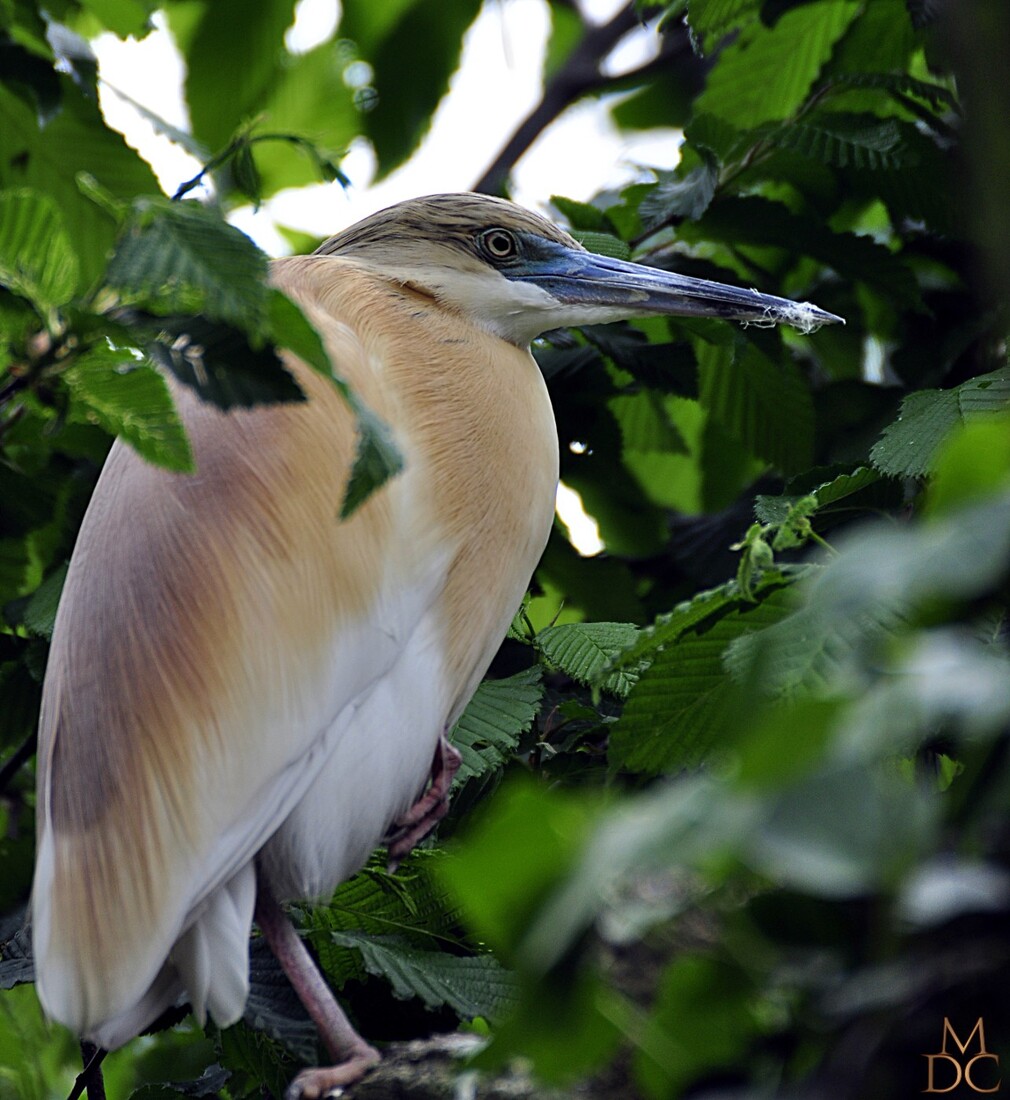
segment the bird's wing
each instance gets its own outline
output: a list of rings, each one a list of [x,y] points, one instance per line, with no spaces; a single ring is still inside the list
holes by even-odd
[[[223,413],[180,391],[177,400],[195,452],[198,473],[187,477],[151,467],[117,443],[106,464],[80,534],[59,609],[45,688],[39,740],[39,850],[33,906],[40,995],[50,1014],[83,1033],[128,1009],[143,996],[204,899],[252,858],[298,799],[313,775],[304,763],[319,740],[391,666],[424,611],[437,599],[445,568],[412,525],[424,509],[422,472],[414,462],[413,487],[378,493],[344,523],[337,518],[356,442],[353,418],[331,384],[295,361],[288,361],[310,401]],[[397,423],[396,398],[383,388],[365,345],[334,317],[332,286],[328,308],[313,313],[334,363],[381,415]]]

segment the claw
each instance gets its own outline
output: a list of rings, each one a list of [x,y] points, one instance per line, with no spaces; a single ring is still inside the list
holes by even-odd
[[[328,1100],[341,1097],[344,1092],[344,1087],[357,1081],[374,1065],[380,1060],[379,1053],[370,1047],[334,1066],[312,1068],[301,1071],[291,1083],[285,1093],[285,1100]]]
[[[435,827],[447,815],[449,804],[449,793],[453,779],[462,761],[460,753],[451,745],[443,734],[440,738],[432,763],[429,786],[415,804],[393,823],[385,838],[388,851],[388,870],[393,874],[402,861]]]

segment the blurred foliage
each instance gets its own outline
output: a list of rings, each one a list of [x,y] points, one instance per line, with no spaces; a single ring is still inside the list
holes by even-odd
[[[685,126],[680,165],[587,203],[555,196],[557,214],[594,250],[816,303],[848,321],[813,335],[695,320],[652,320],[554,335],[534,349],[555,400],[564,479],[597,521],[605,552],[582,558],[560,522],[495,665],[453,733],[465,759],[438,842],[389,876],[377,862],[340,888],[330,904],[298,912],[306,936],[364,1032],[380,1042],[474,1020],[493,1037],[477,1063],[490,1068],[522,1055],[550,1083],[621,1065],[635,1096],[859,1098],[919,1094],[926,1085],[923,1055],[940,1049],[946,1017],[963,1038],[983,1016],[990,1050],[1009,1057],[1010,665],[1006,620],[1010,558],[1010,376],[1005,358],[1008,232],[1005,211],[1007,93],[993,63],[1010,49],[1010,10],[989,0],[947,6],[933,0],[679,0],[634,6],[662,40],[661,60],[629,78],[586,81],[585,95],[621,88],[614,119],[624,127]],[[73,538],[113,434],[120,434],[151,462],[186,471],[192,463],[170,388],[188,384],[222,406],[301,398],[273,349],[284,345],[329,372],[319,341],[294,305],[264,285],[265,257],[222,217],[237,205],[340,173],[340,152],[359,134],[371,141],[384,174],[415,149],[456,66],[477,0],[346,0],[334,35],[302,55],[284,46],[293,0],[252,5],[206,0],[159,4],[186,60],[191,134],[161,128],[204,160],[211,201],[167,200],[144,161],[100,118],[91,35],[145,36],[156,4],[140,0],[0,2],[0,608],[0,1004],[0,1098],[65,1096],[77,1065],[76,1043],[42,1020],[30,990],[30,951],[20,924],[30,889],[34,806],[32,740],[48,641]],[[297,1065],[316,1056],[314,1033],[274,962],[253,940],[251,998],[244,1022],[222,1034],[187,1022],[116,1052],[106,1064],[111,1095],[276,1096]],[[395,441],[351,393],[363,434],[350,508],[398,468]],[[594,37],[574,4],[555,0],[544,99]]]

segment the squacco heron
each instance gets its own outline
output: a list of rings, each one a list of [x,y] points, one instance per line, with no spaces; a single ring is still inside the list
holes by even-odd
[[[308,401],[223,412],[179,388],[175,396],[197,460],[194,476],[150,467],[122,442],[114,444],[83,522],[60,603],[45,684],[38,750],[38,851],[32,908],[39,997],[48,1014],[101,1047],[117,1048],[180,1000],[224,1028],[241,1017],[248,993],[248,939],[254,918],[283,965],[336,1064],[297,1077],[291,1095],[312,1098],[360,1076],[379,1054],[353,1030],[279,906],[283,900],[325,898],[385,840],[395,863],[443,817],[458,756],[445,740],[507,631],[551,529],[558,475],[558,444],[551,403],[528,344],[544,330],[659,312],[812,327],[840,319],[810,306],[594,255],[546,220],[501,199],[458,193],[407,201],[359,222],[308,255],[273,262],[271,281],[296,300],[321,335],[335,367],[394,430],[406,467],[344,522],[337,516],[355,449],[355,420],[332,385],[292,355],[283,357]]]

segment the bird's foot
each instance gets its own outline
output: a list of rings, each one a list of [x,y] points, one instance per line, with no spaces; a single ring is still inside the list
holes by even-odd
[[[388,869],[392,873],[420,841],[431,832],[448,811],[450,786],[462,760],[460,753],[451,745],[443,734],[436,749],[431,769],[429,786],[415,804],[393,823],[385,838],[388,852]]]
[[[348,1059],[333,1066],[312,1068],[301,1071],[291,1083],[285,1093],[285,1100],[327,1100],[342,1096],[344,1087],[359,1080],[368,1069],[380,1061],[380,1053],[363,1042],[361,1047]]]

